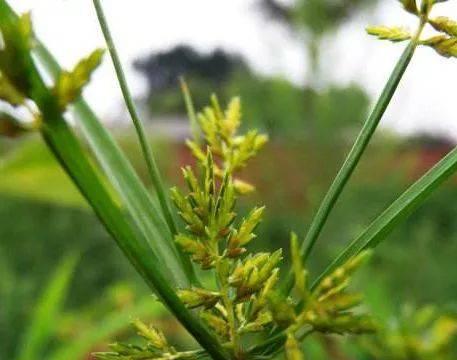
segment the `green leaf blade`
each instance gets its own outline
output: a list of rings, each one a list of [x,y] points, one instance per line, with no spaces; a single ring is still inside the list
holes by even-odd
[[[300,249],[304,262],[308,259],[330,215],[364,153],[376,130],[382,117],[386,110],[415,52],[417,45],[413,40],[406,48],[397,62],[383,90],[370,115],[364,124],[343,164],[337,174],[321,203],[313,219]],[[284,293],[289,293],[293,286],[293,274],[290,272],[284,284]]]
[[[93,3],[101,29],[111,57],[123,97],[132,121],[134,125],[146,165],[153,185],[156,191],[160,206],[161,212],[170,231],[173,236],[177,235],[177,230],[172,213],[166,190],[151,147],[148,142],[144,126],[139,116],[126,80],[122,65],[113,39],[100,1],[94,0]],[[194,270],[188,257],[177,247],[172,239],[169,244],[173,251],[177,253],[187,275],[192,283],[198,283]]]
[[[59,264],[42,294],[37,303],[29,326],[26,330],[20,346],[20,351],[16,360],[34,360],[43,356],[42,351],[49,341],[56,329],[57,317],[61,310],[68,293],[70,283],[77,261],[78,257],[73,255],[66,258]]]
[[[344,249],[340,254],[325,270],[318,278],[313,285],[314,287],[327,275],[350,258],[356,255],[362,251],[369,248],[374,248],[387,237],[390,232],[402,221],[408,217],[413,211],[423,204],[433,191],[457,171],[457,148],[455,148],[423,176],[411,186],[396,200],[376,219],[372,222],[364,232]]]
[[[131,165],[111,135],[103,126],[93,111],[81,96],[74,104],[74,111],[79,121],[78,123],[89,146],[122,200],[133,221],[145,233],[150,245],[156,254],[165,259],[170,271],[170,276],[175,279],[176,285],[187,286],[189,282],[196,282],[193,270],[189,261],[183,262],[182,258],[178,259],[178,253],[172,236],[158,206],[154,201]],[[60,66],[52,55],[43,44],[39,43],[35,49],[37,56],[51,76],[55,78],[59,76],[61,70]]]

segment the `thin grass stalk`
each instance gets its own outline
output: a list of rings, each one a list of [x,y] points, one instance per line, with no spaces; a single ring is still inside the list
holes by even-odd
[[[125,219],[124,215],[113,200],[100,179],[77,140],[56,108],[52,106],[52,95],[46,95],[47,90],[43,83],[39,96],[43,99],[43,103],[39,105],[46,123],[42,131],[44,139],[65,170],[70,176],[91,205],[102,222],[118,244],[121,249],[150,287],[154,290],[169,309],[183,325],[208,352],[215,359],[226,359],[225,352],[211,333],[189,311],[180,300],[166,278],[157,266],[157,261],[144,241],[137,241],[137,234]]]
[[[417,40],[423,28],[422,23],[415,39],[410,42],[402,54],[388,80],[373,110],[358,135],[350,151],[320,205],[314,217],[307,233],[301,247],[301,253],[305,263],[308,259],[331,212],[358,164],[377,128],[412,58],[417,47]],[[293,275],[289,273],[284,289],[286,293],[289,293],[293,285]]]
[[[43,122],[40,130],[44,140],[63,168],[73,181],[94,210],[96,214],[129,260],[148,284],[157,294],[167,307],[208,353],[215,359],[227,359],[226,353],[215,337],[206,328],[185,306],[180,300],[170,282],[163,274],[157,259],[145,241],[113,198],[105,182],[100,176],[76,137],[66,122],[58,103],[52,92],[46,85],[33,61],[31,54],[27,54],[28,58],[25,62],[27,67],[25,71],[29,85],[30,98],[34,101],[40,111]],[[0,18],[5,22],[6,26],[16,26],[17,17],[5,0],[0,0]]]
[[[390,233],[400,222],[404,220],[416,209],[426,201],[432,192],[457,171],[457,148],[455,148],[424,175],[412,185],[399,197],[379,216],[371,223],[363,233],[346,247],[340,254],[313,283],[312,290],[316,287],[322,279],[350,258],[356,255],[365,249],[374,248],[387,237]]]
[[[179,281],[181,269],[173,265],[169,258],[170,251],[177,257],[178,252],[160,210],[149,194],[133,168],[111,135],[104,127],[93,111],[81,96],[73,105],[73,110],[78,119],[78,123],[88,144],[111,181],[131,214],[133,219],[144,232],[151,246],[159,256],[167,259],[167,264],[172,270],[174,276],[178,278],[178,285],[185,286],[187,282],[199,284],[189,260],[182,263],[187,277],[187,281]],[[34,50],[41,64],[53,79],[57,78],[61,71],[60,65],[46,47],[39,40]],[[159,246],[163,239],[168,239],[164,255]],[[162,235],[158,238],[157,229]],[[164,231],[170,234],[165,235]]]
[[[169,228],[173,236],[177,234],[177,229],[166,193],[165,187],[153,153],[148,141],[144,127],[133,100],[123,69],[122,64],[104,13],[100,0],[93,0],[94,7],[96,12],[99,23],[101,29],[111,57],[120,88],[126,105],[135,128],[152,183],[156,191],[163,214]],[[198,283],[193,267],[188,257],[172,242],[174,249],[179,255],[182,262],[193,283]]]
[[[302,247],[303,260],[307,260],[328,218],[343,190],[358,164],[392,98],[405,71],[411,60],[417,45],[412,41],[406,48],[395,67],[372,112],[365,123],[355,141],[341,168],[335,178],[321,204],[309,229]]]
[[[168,225],[172,234],[177,234],[177,230],[167,198],[164,185],[153,153],[148,141],[144,127],[137,111],[127,83],[120,59],[113,39],[100,1],[98,0],[93,0],[94,7],[96,11],[97,17],[109,51],[119,83],[126,105],[135,128],[148,169],[149,175],[157,193],[162,210]]]
[[[202,142],[201,141],[201,136],[199,128],[197,116],[194,105],[192,97],[190,91],[184,78],[182,77],[178,80],[180,80],[180,84],[186,107],[187,114],[190,122],[191,130],[193,139],[198,143]]]

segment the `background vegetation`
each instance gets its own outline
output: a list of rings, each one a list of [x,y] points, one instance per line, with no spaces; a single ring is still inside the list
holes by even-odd
[[[185,75],[191,87],[197,107],[206,104],[209,92],[217,92],[223,100],[234,94],[241,94],[245,119],[249,127],[257,126],[268,132],[273,140],[245,176],[258,184],[258,192],[244,203],[246,207],[262,200],[267,207],[266,219],[259,229],[259,237],[272,248],[287,247],[290,229],[302,234],[349,147],[350,142],[369,108],[371,99],[356,84],[345,87],[321,83],[319,45],[325,34],[346,21],[350,15],[369,5],[367,1],[297,1],[296,7],[286,7],[272,0],[264,0],[262,4],[267,16],[284,23],[306,39],[317,81],[302,88],[283,79],[262,77],[252,71],[239,56],[220,51],[205,56],[187,46],[180,46],[165,53],[153,54],[137,61],[136,66],[149,82],[148,96],[140,101],[155,115],[150,128],[158,127],[172,117],[185,124],[184,107],[177,80],[179,75]],[[93,350],[99,349],[113,334],[122,338],[131,335],[125,328],[129,315],[162,313],[163,325],[175,329],[176,325],[150,297],[148,292],[72,185],[40,141],[33,136],[17,141],[0,140],[0,355],[6,359],[19,357],[19,350],[27,339],[27,331],[44,291],[59,263],[70,255],[78,259],[69,276],[66,300],[52,320],[53,329],[44,345],[50,358],[83,359]],[[451,199],[457,198],[457,183],[454,177],[409,220],[397,229],[381,247],[359,280],[367,285],[365,294],[374,314],[385,320],[398,313],[405,303],[421,306],[434,304],[442,309],[457,311],[457,269],[454,262],[457,249],[457,208]],[[454,145],[451,140],[424,136],[404,138],[382,131],[369,150],[323,235],[323,240],[311,260],[311,268],[317,271],[399,194]],[[180,183],[179,168],[191,159],[182,142],[181,132],[168,131],[162,138],[150,136],[169,185]],[[315,340],[307,346],[314,359],[368,359],[363,345]],[[147,179],[133,135],[124,131],[117,137],[147,183]],[[190,341],[176,327],[176,341]],[[81,350],[65,352],[64,347],[77,343]],[[84,333],[97,334],[90,342]],[[158,75],[169,74],[166,80]]]

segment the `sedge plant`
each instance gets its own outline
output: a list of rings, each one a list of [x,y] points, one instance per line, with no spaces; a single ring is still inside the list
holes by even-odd
[[[248,196],[255,186],[240,178],[239,172],[266,145],[268,137],[253,130],[241,132],[241,101],[237,98],[232,99],[224,110],[215,96],[211,97],[210,105],[198,113],[194,110],[188,88],[183,87],[194,136],[187,143],[196,160],[196,166],[182,169],[188,190],[173,188],[169,191],[165,188],[144,129],[133,102],[100,0],[92,0],[125,100],[137,132],[151,180],[158,199],[150,194],[114,140],[81,96],[93,72],[102,61],[103,51],[97,50],[77,63],[73,70],[63,70],[52,55],[34,34],[30,14],[17,15],[5,0],[0,0],[0,98],[8,110],[0,114],[0,130],[3,135],[14,136],[33,131],[38,132],[125,255],[157,297],[199,343],[198,349],[175,349],[159,329],[147,325],[137,318],[132,324],[145,342],[139,344],[114,344],[108,352],[95,354],[100,359],[175,359],[207,357],[220,360],[233,359],[270,358],[283,351],[288,359],[302,359],[301,341],[312,333],[337,334],[374,333],[378,328],[371,315],[359,309],[363,299],[348,287],[354,274],[372,253],[375,247],[457,169],[457,150],[453,150],[399,197],[335,258],[323,272],[312,277],[306,269],[306,263],[332,210],[364,153],[418,46],[430,47],[444,57],[457,57],[457,22],[445,17],[431,18],[431,9],[443,0],[400,0],[404,9],[418,20],[417,30],[411,32],[401,27],[368,27],[367,32],[381,39],[408,43],[378,100],[320,206],[303,241],[292,233],[290,237],[292,266],[288,274],[279,274],[279,265],[283,257],[281,249],[271,252],[250,252],[248,245],[257,238],[255,232],[266,209],[260,205],[244,215],[238,214],[236,203],[239,196]],[[75,114],[81,132],[78,136],[67,120],[69,110]],[[196,266],[213,277],[215,282],[209,284],[196,276]],[[426,26],[434,27],[438,35],[424,39],[421,34]]]

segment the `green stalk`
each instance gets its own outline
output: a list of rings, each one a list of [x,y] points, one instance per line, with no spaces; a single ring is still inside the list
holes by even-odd
[[[90,147],[115,188],[124,201],[126,207],[132,215],[132,219],[143,231],[147,237],[151,246],[159,257],[166,259],[168,267],[172,270],[174,277],[178,278],[178,286],[187,286],[187,281],[179,280],[181,271],[180,264],[183,264],[186,275],[191,283],[198,285],[199,283],[189,259],[180,255],[181,260],[179,264],[169,259],[170,254],[178,254],[178,250],[168,230],[165,220],[160,216],[160,210],[146,189],[133,168],[111,135],[104,127],[93,111],[81,96],[74,104],[74,111],[78,119],[78,123]],[[54,80],[59,76],[61,69],[56,60],[43,44],[38,43],[34,51],[41,63]],[[166,236],[162,231],[168,232]]]
[[[423,26],[421,23],[416,38],[411,41],[406,48],[397,63],[384,88],[373,110],[367,120],[364,124],[353,145],[342,166],[321,203],[314,217],[301,247],[301,253],[305,263],[308,259],[325,224],[329,216],[341,194],[358,164],[390,102],[414,54],[417,44],[417,39],[422,30]],[[289,273],[285,286],[286,293],[289,293],[293,285],[293,274]]]
[[[57,118],[51,122],[46,115],[47,124],[43,133],[44,139],[66,171],[71,177],[93,208],[100,219],[116,241],[118,245],[152,290],[155,290],[164,303],[180,322],[208,352],[216,359],[226,359],[225,353],[211,333],[191,314],[177,296],[173,288],[169,287],[169,282],[159,270],[157,262],[147,246],[135,239],[137,235],[127,222],[122,222],[123,215],[111,198],[96,175],[79,144],[70,131],[63,119]]]
[[[230,344],[237,359],[240,355],[239,341],[237,331],[236,320],[234,310],[234,304],[230,297],[230,287],[228,283],[226,278],[224,278],[224,271],[221,270],[221,262],[223,260],[221,257],[217,260],[215,269],[217,281],[220,285],[219,286],[219,290],[221,294],[222,302],[227,312],[227,319],[229,326],[230,340]]]
[[[208,352],[215,359],[227,359],[225,352],[211,333],[194,317],[180,300],[158,266],[156,257],[152,254],[146,242],[138,239],[138,235],[127,220],[118,205],[114,202],[99,176],[88,159],[77,139],[73,134],[60,113],[54,99],[41,80],[36,70],[33,76],[35,86],[35,94],[34,99],[41,111],[45,122],[42,130],[43,138],[62,166],[78,187],[81,192],[90,204],[99,218],[116,241],[118,245],[146,282],[157,293],[164,303],[180,322]]]
[[[150,146],[147,139],[144,127],[137,111],[125,77],[121,62],[101,5],[100,0],[93,0],[93,2],[101,29],[105,39],[114,67],[123,96],[128,110],[136,130],[141,147],[147,166],[150,177],[157,193],[164,216],[172,234],[177,235],[177,229],[173,219],[172,213],[164,189],[164,185],[156,162]]]
[[[186,82],[184,78],[180,77],[180,82],[181,90],[184,97],[185,104],[188,117],[190,122],[192,135],[194,140],[198,143],[202,142],[201,141],[201,136],[199,128],[197,116],[193,102],[192,97]]]
[[[371,223],[363,233],[346,247],[340,254],[325,270],[316,280],[312,286],[313,290],[321,280],[352,257],[364,250],[376,247],[399,223],[405,219],[427,199],[432,192],[457,171],[457,148],[455,148],[423,176],[411,186],[399,197],[378,217]]]
[[[302,247],[302,253],[305,261],[307,260],[330,214],[348,181],[358,164],[382,117],[386,110],[401,79],[411,60],[417,45],[412,42],[406,48],[395,67],[371,114],[363,126],[343,164],[330,187],[321,204],[313,220]]]
[[[124,211],[112,197],[105,181],[100,176],[62,115],[54,95],[47,87],[34,63],[30,53],[20,55],[28,57],[25,63],[27,67],[24,71],[30,84],[30,97],[35,103],[40,111],[43,121],[41,133],[46,143],[56,158],[94,210],[100,220],[129,260],[150,287],[156,292],[163,302],[179,321],[194,337],[205,350],[215,359],[224,360],[228,359],[227,354],[217,340],[208,330],[185,306],[180,300],[171,284],[169,279],[163,274],[159,259],[155,256],[143,235],[132,223]],[[17,17],[5,0],[0,0],[0,17],[6,26],[17,26]]]

